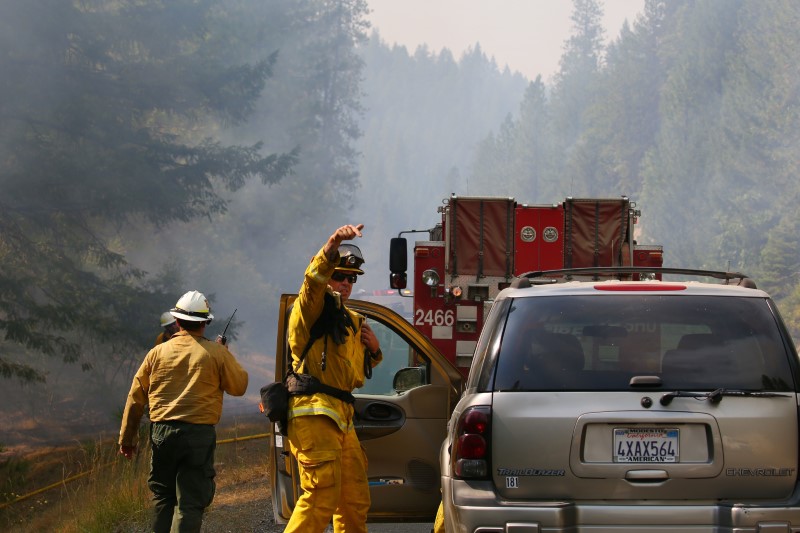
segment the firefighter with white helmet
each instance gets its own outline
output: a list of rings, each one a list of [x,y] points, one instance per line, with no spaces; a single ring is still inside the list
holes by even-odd
[[[155,508],[152,531],[156,533],[168,533],[174,524],[178,531],[200,531],[204,509],[212,502],[215,490],[214,475],[215,426],[221,417],[224,392],[239,397],[247,391],[248,375],[225,345],[204,338],[205,327],[213,318],[207,299],[199,291],[189,291],[180,298],[170,313],[180,329],[168,342],[159,344],[149,351],[133,380],[124,410],[119,439],[120,453],[130,460],[135,450],[140,420],[147,406],[151,422],[150,435],[152,454],[148,484],[154,495]]]
[[[210,312],[208,301],[203,294],[197,291],[189,291],[180,298],[174,308],[170,310],[170,315],[177,319],[181,319],[196,322],[201,321],[210,324],[214,317]]]
[[[352,390],[363,386],[366,377],[382,358],[378,339],[362,317],[345,306],[359,275],[364,273],[361,267],[365,260],[357,246],[343,242],[362,236],[363,224],[342,226],[334,232],[306,269],[303,283],[290,315],[289,340],[294,371],[313,376],[326,388],[325,392],[290,391],[287,431],[290,450],[298,462],[302,493],[296,503],[285,532],[322,533],[332,520],[336,532],[358,533],[366,532],[366,519],[370,504],[369,486],[366,472],[367,459],[354,430],[353,419]]]
[[[173,324],[177,321],[175,319],[169,311],[162,313],[160,320],[160,323],[161,327],[165,327],[169,325]]]
[[[167,341],[179,330],[176,320],[169,311],[162,313],[160,320],[160,324],[163,330],[157,337],[154,345],[157,345]]]

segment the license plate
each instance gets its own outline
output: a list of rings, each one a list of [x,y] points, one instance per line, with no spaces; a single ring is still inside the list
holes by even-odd
[[[621,463],[679,463],[679,430],[672,428],[614,428],[614,461]]]

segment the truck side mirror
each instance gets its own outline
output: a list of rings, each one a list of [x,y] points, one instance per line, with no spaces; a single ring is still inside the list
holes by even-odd
[[[390,287],[394,289],[404,289],[407,285],[407,242],[405,238],[400,237],[396,238],[392,238],[390,242],[390,255],[389,259],[390,269]]]

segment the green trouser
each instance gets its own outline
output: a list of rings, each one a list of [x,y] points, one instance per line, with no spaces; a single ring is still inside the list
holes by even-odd
[[[214,453],[216,445],[216,435],[214,426],[172,421],[151,423],[151,441],[152,447],[151,468],[148,485],[154,495],[155,509],[153,524],[153,533],[161,533],[178,532],[183,533],[200,532],[204,509],[212,502],[215,491]]]

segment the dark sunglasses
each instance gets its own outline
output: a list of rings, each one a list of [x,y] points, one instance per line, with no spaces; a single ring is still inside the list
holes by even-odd
[[[355,284],[357,282],[358,276],[357,274],[347,274],[335,271],[334,272],[331,277],[334,281],[341,282],[347,279],[351,284]]]

